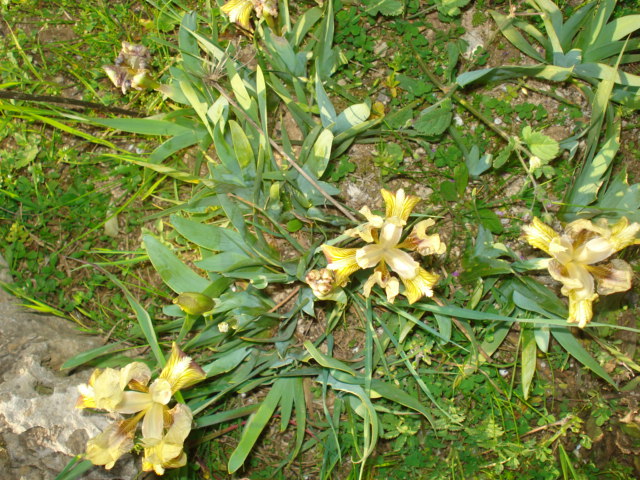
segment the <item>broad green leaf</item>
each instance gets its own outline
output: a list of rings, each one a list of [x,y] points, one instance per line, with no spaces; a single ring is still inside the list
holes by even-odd
[[[476,178],[487,170],[492,167],[493,157],[491,154],[485,154],[481,156],[479,150],[478,146],[474,144],[469,152],[465,157],[465,162],[468,172],[471,177]]]
[[[154,237],[148,234],[143,237],[144,245],[148,255],[154,267],[165,283],[173,290],[177,293],[190,292],[202,292],[210,285],[210,281],[198,275],[184,264],[181,260],[176,257],[171,250]]]
[[[323,127],[331,130],[337,119],[337,115],[335,109],[326,93],[318,74],[316,77],[316,99],[318,106]]]
[[[427,136],[437,136],[442,134],[449,126],[452,120],[452,105],[450,100],[446,99],[437,106],[433,106],[427,109],[418,117],[414,123],[414,128],[421,134]]]
[[[582,63],[573,67],[576,76],[583,78],[587,80],[591,79],[608,80],[612,79],[614,83],[622,85],[628,85],[634,87],[640,87],[640,76],[625,72],[609,65],[601,63]]]
[[[582,346],[567,327],[557,326],[552,326],[551,331],[552,335],[565,350],[585,366],[616,388],[618,387],[614,381],[604,369]]]
[[[88,460],[81,460],[85,455],[78,455],[70,460],[67,464],[63,470],[58,473],[54,480],[75,480],[81,478],[88,471],[94,468],[94,464]]]
[[[372,379],[371,386],[372,395],[383,397],[393,402],[410,408],[420,413],[433,424],[433,417],[427,408],[417,399],[403,390],[389,383],[376,379]]]
[[[602,44],[622,39],[639,29],[640,29],[640,15],[637,14],[633,15],[629,15],[615,19],[608,23],[601,31],[596,44]]]
[[[612,221],[624,216],[631,222],[640,222],[640,184],[634,184],[630,186],[627,181],[627,175],[625,169],[610,181],[604,193],[601,193],[597,202],[594,206],[596,213],[605,217]]]
[[[314,54],[316,61],[316,74],[322,81],[326,81],[333,73],[337,67],[342,61],[337,48],[333,48],[334,36],[334,16],[333,1],[324,2],[324,10],[322,21],[314,31],[317,38]]]
[[[459,163],[454,169],[454,178],[455,186],[458,196],[462,196],[464,193],[468,184],[469,178],[469,171],[467,167],[464,163]]]
[[[270,420],[280,401],[283,390],[289,383],[279,379],[274,382],[265,398],[256,412],[248,420],[237,447],[230,456],[228,463],[228,469],[229,473],[233,473],[241,468],[256,442],[258,438]]]
[[[203,69],[199,46],[194,36],[191,32],[197,31],[197,13],[193,11],[184,14],[178,34],[178,42],[184,67],[189,72],[199,76],[203,76]]]
[[[356,104],[349,107],[339,114],[335,122],[334,132],[336,135],[344,132],[351,128],[364,123],[369,118],[370,112],[370,107],[365,103],[359,103],[361,104]]]
[[[331,151],[334,137],[330,130],[324,128],[316,140],[305,164],[305,166],[313,172],[316,177],[320,178],[326,169],[331,155]]]
[[[238,163],[241,169],[247,168],[250,164],[253,166],[255,161],[254,154],[250,143],[246,135],[243,130],[237,122],[230,119],[229,123],[235,155]]]
[[[148,159],[150,163],[160,163],[170,156],[185,148],[192,146],[200,142],[206,135],[206,131],[204,129],[197,131],[189,131],[185,133],[177,135],[167,140],[156,148],[149,156]]]
[[[521,365],[522,385],[524,400],[528,399],[531,383],[536,370],[536,358],[537,350],[536,343],[532,328],[524,328],[521,332]]]
[[[509,17],[498,12],[491,10],[489,12],[498,26],[504,36],[518,49],[530,57],[540,62],[544,62],[544,59],[538,52],[525,38],[514,26],[515,17]]]
[[[193,134],[193,130],[173,122],[163,120],[149,119],[123,118],[106,119],[92,118],[87,118],[90,122],[126,132],[145,135],[172,136],[180,135],[189,133]]]
[[[536,65],[532,66],[506,66],[477,70],[463,73],[456,78],[456,83],[463,87],[478,81],[487,82],[501,81],[521,77],[533,77],[552,81],[561,82],[568,80],[571,76],[573,72],[573,68],[560,67],[549,65]]]
[[[590,163],[586,164],[574,182],[566,197],[565,202],[567,206],[561,209],[560,215],[563,220],[568,221],[575,219],[580,211],[594,202],[601,187],[605,179],[610,166],[620,146],[619,135],[620,137],[620,121],[618,120],[614,126],[614,130],[610,136],[606,138],[601,148]]]
[[[323,13],[321,9],[317,7],[314,7],[306,10],[303,14],[299,16],[291,36],[291,39],[294,45],[300,45],[300,43],[309,30],[322,18]]]
[[[108,353],[120,346],[120,342],[115,343],[110,343],[89,350],[76,355],[68,359],[64,363],[60,368],[64,370],[65,369],[72,369],[91,361],[98,357],[99,357]]]
[[[208,378],[213,377],[230,371],[237,367],[251,352],[251,348],[242,347],[229,352],[225,352],[222,357],[202,367]]]
[[[500,219],[496,213],[489,209],[480,209],[476,211],[479,220],[482,225],[493,233],[497,234],[501,233],[504,229]]]
[[[171,215],[170,222],[179,234],[197,245],[210,250],[218,252],[235,252],[248,255],[250,248],[239,233],[232,229],[228,228],[223,228],[215,225],[202,223],[176,215]]]
[[[304,342],[304,346],[313,358],[323,367],[342,371],[350,374],[355,377],[357,376],[356,372],[350,367],[342,362],[330,356],[324,354],[319,351],[313,344],[313,343],[308,340]]]
[[[550,341],[550,328],[547,326],[540,326],[534,325],[534,335],[536,343],[541,352],[547,353]]]
[[[198,116],[209,133],[213,138],[213,133],[207,114],[209,106],[206,102],[202,100],[199,93],[195,90],[190,82],[186,81],[180,81],[179,84],[181,91]]]
[[[552,160],[558,156],[560,149],[558,142],[552,138],[537,131],[533,131],[531,127],[527,125],[522,130],[522,137],[532,154],[547,162]]]

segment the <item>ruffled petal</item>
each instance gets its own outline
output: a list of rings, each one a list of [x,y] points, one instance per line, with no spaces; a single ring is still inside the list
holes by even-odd
[[[397,278],[390,275],[384,263],[381,263],[374,271],[365,283],[363,287],[363,293],[365,297],[369,297],[372,287],[376,284],[385,290],[388,302],[393,303],[399,292],[399,282]]]
[[[202,368],[188,356],[174,343],[172,345],[172,351],[167,363],[160,374],[159,379],[164,379],[168,381],[171,386],[171,392],[174,393],[179,390],[186,388],[205,379],[206,375]]]
[[[401,278],[401,279],[405,287],[404,295],[408,298],[409,303],[413,303],[418,300],[423,296],[429,297],[433,296],[433,288],[440,276],[431,273],[419,267],[419,272],[414,278],[410,279]]]
[[[595,278],[597,282],[597,292],[601,295],[606,295],[626,291],[630,289],[632,285],[632,270],[629,264],[622,260],[618,259],[613,259],[610,263],[596,266],[587,266],[588,270]]]
[[[114,411],[122,399],[124,387],[120,387],[120,371],[117,369],[107,368],[103,370],[97,369],[91,374],[88,384],[79,386],[80,395],[76,404],[76,408],[92,408],[103,409],[109,411]]]
[[[124,421],[111,424],[102,432],[87,442],[85,457],[95,465],[104,465],[106,469],[111,469],[119,458],[133,448],[133,440],[135,429],[135,425],[129,420]]]
[[[231,0],[221,7],[221,11],[229,17],[229,22],[236,23],[247,30],[251,30],[250,18],[251,12],[253,9],[253,4],[251,0]]]
[[[383,189],[381,191],[386,207],[386,215],[387,219],[396,222],[400,225],[404,225],[409,217],[414,208],[420,200],[419,196],[405,195],[404,189],[399,189],[395,194],[387,190]]]
[[[611,227],[611,235],[610,239],[613,246],[614,251],[618,251],[631,245],[640,243],[640,241],[637,237],[638,233],[640,230],[640,223],[635,222],[630,225],[626,217],[622,217],[618,222]]]
[[[123,389],[128,386],[131,388],[130,383],[135,382],[136,387],[143,385],[147,385],[151,377],[151,372],[148,366],[141,362],[132,362],[123,368],[120,373],[120,387]]]
[[[321,248],[328,262],[327,268],[336,272],[336,278],[335,280],[336,286],[343,286],[347,281],[350,275],[361,268],[356,261],[356,251],[359,249],[351,248],[342,248],[326,245],[322,245]]]
[[[426,229],[434,225],[435,221],[432,219],[428,219],[419,222],[415,225],[412,231],[405,241],[398,245],[398,248],[404,248],[418,252],[421,256],[432,255],[438,255],[446,253],[446,246],[441,240],[439,234],[426,235]]]
[[[551,256],[552,255],[549,249],[550,242],[555,238],[559,236],[552,228],[544,223],[535,216],[531,224],[523,227],[523,231],[525,235],[525,240],[534,247],[544,251]]]

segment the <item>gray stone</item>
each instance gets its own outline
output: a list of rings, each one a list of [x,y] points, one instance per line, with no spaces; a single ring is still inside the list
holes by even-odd
[[[75,408],[78,393],[77,386],[88,381],[91,371],[86,368],[75,372],[61,371],[60,366],[70,357],[102,344],[98,338],[78,333],[69,322],[59,318],[33,313],[21,308],[14,299],[0,289],[0,480],[53,480],[74,455],[83,453],[88,439],[96,435],[112,421],[108,414]],[[86,480],[117,479],[128,480],[135,478],[140,460],[126,454],[119,460],[111,471],[96,466],[81,477]],[[0,274],[5,282],[9,281],[4,261],[0,256]]]

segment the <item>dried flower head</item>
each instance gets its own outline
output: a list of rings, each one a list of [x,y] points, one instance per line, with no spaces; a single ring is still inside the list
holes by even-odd
[[[103,68],[109,78],[116,87],[121,89],[124,95],[130,89],[141,90],[155,88],[159,85],[151,78],[149,67],[150,67],[151,57],[149,50],[142,45],[132,44],[123,40],[121,50],[113,65],[104,65]]]

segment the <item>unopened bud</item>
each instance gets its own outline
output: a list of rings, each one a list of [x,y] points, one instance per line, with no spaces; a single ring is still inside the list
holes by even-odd
[[[213,309],[214,305],[213,299],[203,294],[196,292],[183,292],[176,297],[173,301],[173,303],[179,306],[181,310],[190,315],[200,315],[210,311]]]

